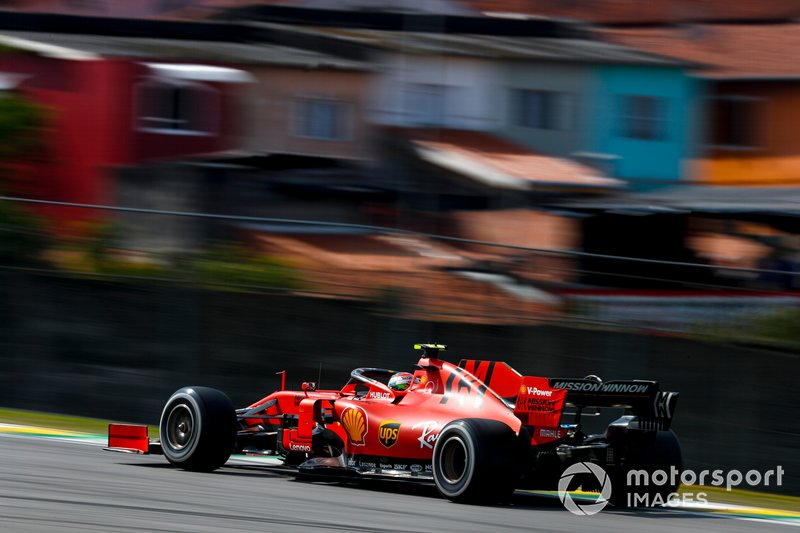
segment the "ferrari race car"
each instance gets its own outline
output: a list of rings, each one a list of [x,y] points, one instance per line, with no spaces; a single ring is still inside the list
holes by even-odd
[[[341,390],[317,390],[314,383],[305,382],[299,391],[279,390],[245,408],[235,409],[226,394],[207,387],[184,387],[175,392],[165,404],[159,423],[160,440],[148,440],[146,426],[109,425],[109,450],[162,454],[174,465],[191,471],[212,471],[224,465],[232,453],[277,456],[303,477],[385,478],[434,483],[442,496],[457,502],[494,502],[508,497],[516,488],[555,489],[563,469],[579,461],[600,464],[613,479],[623,479],[629,470],[681,469],[680,445],[670,427],[679,393],[660,391],[657,381],[603,381],[594,375],[582,379],[523,376],[503,362],[465,359],[457,365],[438,358],[445,345],[421,344],[414,347],[423,351],[413,375],[407,372],[403,390],[388,385],[395,371],[377,368],[357,368]],[[614,409],[620,415],[597,434],[585,434],[581,418]],[[614,490],[616,501],[625,503],[624,490]],[[656,488],[667,495],[675,487],[661,486]]]

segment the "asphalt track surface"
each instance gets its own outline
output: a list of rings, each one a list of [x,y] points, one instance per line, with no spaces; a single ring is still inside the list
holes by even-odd
[[[530,531],[657,532],[676,531],[723,532],[793,530],[785,525],[700,515],[677,510],[657,509],[637,511],[606,509],[594,516],[581,517],[570,514],[556,501],[518,492],[510,506],[471,506],[454,504],[438,497],[433,489],[415,486],[351,485],[306,482],[268,469],[244,465],[227,466],[211,474],[190,473],[170,467],[162,456],[139,456],[106,452],[97,446],[16,436],[0,436],[0,532],[82,531],[101,532],[231,532],[360,531],[382,533],[400,531],[439,532]]]

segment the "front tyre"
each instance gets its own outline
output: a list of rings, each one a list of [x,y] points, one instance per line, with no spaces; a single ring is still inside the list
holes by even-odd
[[[228,396],[218,390],[205,387],[184,387],[175,392],[166,403],[160,419],[159,430],[163,452],[169,462],[181,468],[192,471],[210,472],[224,465],[233,451],[236,435],[236,417],[234,407]]]
[[[439,434],[433,451],[432,464],[434,481],[440,494],[454,502],[465,503],[493,503],[510,496],[514,489],[516,480],[516,436],[510,428],[500,421],[481,419],[461,419],[449,423]]]

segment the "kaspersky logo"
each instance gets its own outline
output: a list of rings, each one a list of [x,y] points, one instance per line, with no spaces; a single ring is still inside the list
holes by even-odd
[[[365,443],[365,438],[368,428],[368,420],[366,412],[362,408],[358,407],[349,406],[342,412],[341,419],[341,424],[345,429],[351,443],[356,446],[363,446]]]
[[[379,427],[379,433],[378,438],[380,443],[387,448],[391,448],[397,442],[401,425],[399,421],[389,420],[381,423]]]

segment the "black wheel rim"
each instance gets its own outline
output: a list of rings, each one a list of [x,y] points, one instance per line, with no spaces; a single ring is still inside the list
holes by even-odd
[[[167,444],[174,450],[179,451],[185,448],[192,440],[195,425],[193,413],[187,405],[183,404],[178,404],[172,408],[167,419]]]
[[[467,469],[467,449],[463,440],[457,436],[449,439],[443,444],[440,457],[441,457],[440,470],[442,476],[447,483],[453,485],[461,481],[465,474]]]

